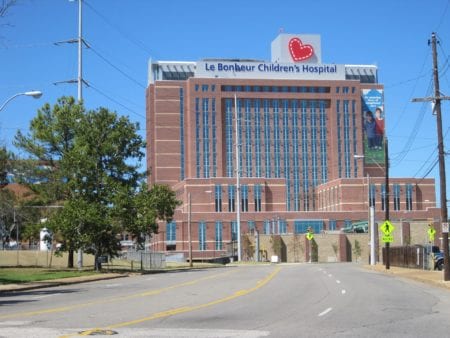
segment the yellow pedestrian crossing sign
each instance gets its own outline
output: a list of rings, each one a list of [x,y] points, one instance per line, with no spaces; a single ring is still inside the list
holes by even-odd
[[[310,241],[314,238],[314,235],[311,228],[309,228],[306,234],[306,238]]]
[[[382,241],[385,243],[392,243],[394,240],[393,235],[389,234],[390,235],[386,235],[382,236]]]
[[[380,230],[386,235],[390,235],[395,229],[395,228],[389,220],[387,220],[380,226]]]
[[[427,230],[428,237],[430,242],[434,242],[436,230],[434,228],[432,224],[427,225],[429,226],[428,231]]]

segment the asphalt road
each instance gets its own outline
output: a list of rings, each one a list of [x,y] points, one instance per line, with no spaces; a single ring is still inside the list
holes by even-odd
[[[112,334],[122,337],[360,337],[448,337],[450,333],[450,291],[364,269],[355,264],[298,264],[294,265],[269,265],[233,267],[147,275],[6,294],[0,295],[0,337],[77,337],[87,335]]]

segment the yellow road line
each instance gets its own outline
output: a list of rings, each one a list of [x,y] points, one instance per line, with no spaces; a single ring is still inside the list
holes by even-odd
[[[177,284],[163,288],[139,293],[125,296],[121,296],[109,298],[102,299],[94,301],[66,306],[26,312],[21,312],[4,315],[0,315],[0,319],[7,319],[19,317],[26,317],[39,315],[53,313],[64,312],[94,305],[109,303],[137,298],[142,297],[147,297],[155,295],[172,290],[178,288],[186,286],[193,285],[202,281],[217,278],[233,273],[237,271],[237,269],[233,269],[233,270],[222,273],[216,274],[209,276],[204,277],[194,280]]]
[[[262,280],[258,281],[256,285],[249,289],[243,289],[237,291],[231,295],[216,300],[210,301],[210,302],[189,307],[182,307],[168,310],[156,313],[150,316],[134,320],[113,324],[106,327],[106,329],[114,329],[133,325],[152,320],[171,316],[183,313],[190,312],[201,309],[220,304],[243,296],[251,293],[259,289],[265,285],[277,275],[281,269],[281,267],[278,267],[273,271],[266,277]],[[87,330],[80,334],[74,334],[62,336],[59,338],[66,338],[78,336],[85,336],[94,330],[98,330],[97,328],[92,330]]]

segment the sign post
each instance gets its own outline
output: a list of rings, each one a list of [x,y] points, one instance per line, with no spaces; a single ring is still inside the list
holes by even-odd
[[[309,263],[313,262],[312,261],[312,240],[314,239],[314,235],[313,231],[311,227],[309,227],[306,234],[306,237],[309,242]]]
[[[386,220],[380,227],[380,229],[383,233],[382,241],[385,243],[386,249],[386,269],[390,269],[389,254],[389,246],[394,240],[392,233],[395,229],[395,228],[389,220]]]
[[[433,244],[435,239],[435,235],[436,231],[431,223],[429,223],[428,226],[429,227],[427,231],[429,242],[431,244]],[[442,226],[444,225],[443,223]],[[448,227],[446,228],[448,229]],[[448,230],[446,231],[448,232]]]

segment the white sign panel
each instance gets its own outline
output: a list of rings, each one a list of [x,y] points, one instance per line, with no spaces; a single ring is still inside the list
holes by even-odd
[[[442,233],[448,233],[449,231],[449,223],[442,223]]]
[[[212,61],[198,61],[195,73],[195,78],[224,78],[247,79],[277,79],[300,80],[345,80],[345,65],[327,64],[311,64],[305,63],[301,64],[287,63],[251,62]]]

